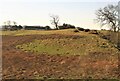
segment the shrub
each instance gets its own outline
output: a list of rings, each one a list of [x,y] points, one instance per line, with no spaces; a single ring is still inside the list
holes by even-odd
[[[74,32],[79,32],[79,30],[74,30]]]
[[[85,32],[89,32],[91,30],[89,29],[84,29]]]
[[[83,31],[84,31],[84,28],[77,27],[78,30]]]
[[[45,26],[46,31],[47,30],[50,30],[51,29],[50,26]]]

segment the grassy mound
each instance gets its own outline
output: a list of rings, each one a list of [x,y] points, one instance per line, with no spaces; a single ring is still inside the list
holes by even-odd
[[[112,50],[114,53],[115,49],[112,44],[108,43],[108,41],[100,38],[97,36],[90,36],[92,37],[88,36],[80,37],[80,38],[74,35],[68,38],[65,37],[61,38],[58,36],[59,37],[55,37],[52,35],[51,34],[51,38],[41,39],[36,39],[31,42],[25,43],[26,44],[17,45],[16,48],[20,49],[26,52],[31,52],[38,53],[42,54],[41,53],[51,54],[55,55],[53,54],[66,55],[85,55],[91,52],[96,52],[94,51],[101,52],[111,52],[112,54]],[[58,35],[54,35],[56,36]]]

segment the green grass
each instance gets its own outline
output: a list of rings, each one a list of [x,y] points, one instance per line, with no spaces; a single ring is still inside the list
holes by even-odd
[[[17,45],[16,48],[20,49],[26,52],[34,52],[39,54],[44,53],[50,54],[52,55],[56,54],[63,55],[85,55],[89,53],[90,52],[110,52],[111,50],[111,54],[113,51],[114,53],[118,50],[115,48],[114,47],[114,46],[106,40],[101,38],[96,35],[92,35],[90,36],[86,36],[82,38],[78,39],[67,38],[61,39],[50,39],[38,40],[34,40],[31,42],[20,45]]]
[[[29,43],[16,46],[16,47],[21,49],[27,52],[27,51],[39,53],[55,54],[59,54],[62,55],[66,54],[67,56],[67,54],[74,55],[72,54],[76,55],[80,54],[84,54],[84,48],[83,50],[84,47],[80,49],[75,49],[74,45],[73,44],[73,42],[75,43],[76,42],[78,41],[75,41],[71,41],[68,39],[61,39],[57,40],[57,39],[52,40],[54,39],[51,39],[47,40],[34,40],[33,42]],[[79,45],[75,44],[77,46]],[[66,43],[69,42],[68,44]]]
[[[53,54],[68,55],[85,55],[89,53],[90,52],[110,52],[114,54],[117,52],[117,49],[110,43],[106,40],[99,37],[98,35],[90,34],[87,32],[76,32],[78,33],[72,32],[75,30],[73,29],[67,29],[63,30],[51,30],[47,31],[33,30],[26,30],[10,31],[2,31],[2,35],[10,35],[14,36],[31,35],[39,34],[42,35],[58,34],[67,35],[76,35],[83,36],[83,38],[77,39],[66,38],[62,39],[52,39],[38,40],[34,40],[31,42],[26,43],[21,45],[18,45],[15,47],[25,51],[26,52],[31,52],[40,53],[38,54],[43,53]]]

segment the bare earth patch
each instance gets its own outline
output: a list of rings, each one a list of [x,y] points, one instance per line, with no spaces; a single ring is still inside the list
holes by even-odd
[[[109,79],[118,78],[119,74],[118,67],[118,57],[119,51],[111,45],[107,44],[105,40],[100,41],[98,40],[99,38],[95,36],[95,38],[93,35],[93,39],[90,37],[85,38],[84,36],[72,35],[64,35],[54,34],[52,35],[36,35],[16,36],[3,36],[3,55],[3,79],[16,79],[20,78],[33,79],[38,79],[42,77],[53,78],[65,78],[84,79],[88,78],[97,79]],[[46,45],[51,45],[48,42],[49,41],[50,42],[53,40],[55,40],[55,43],[59,42],[57,40],[61,40],[63,41],[59,41],[62,42],[64,41],[62,39],[66,40],[65,41],[65,46],[67,43],[71,43],[68,46],[71,44],[73,45],[75,44],[74,48],[78,47],[77,49],[81,48],[80,47],[85,47],[83,48],[87,51],[86,52],[82,52],[82,56],[81,54],[75,54],[75,55],[71,53],[71,54],[64,55],[58,54],[49,54],[49,52],[31,52],[26,49],[27,53],[23,50],[16,48],[17,45],[21,45],[30,43],[34,43],[34,42],[36,39],[38,43],[40,39],[41,41],[42,39],[44,45],[47,43],[49,44]],[[66,39],[70,39],[73,41],[74,39],[74,43],[70,42],[66,42],[67,41],[71,41]],[[92,44],[94,46],[88,45],[90,44],[95,41],[96,41],[95,44],[96,45]],[[83,42],[81,43],[77,41],[81,40],[85,42]],[[45,40],[48,41],[46,43]],[[99,46],[98,47],[98,48],[95,47]]]

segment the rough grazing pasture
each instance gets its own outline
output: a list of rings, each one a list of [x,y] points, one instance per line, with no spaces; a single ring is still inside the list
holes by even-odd
[[[118,54],[120,54],[120,52],[115,48],[113,44],[112,44],[106,40],[99,37],[98,35],[90,34],[86,32],[82,32],[74,33],[73,30],[61,30],[47,31],[26,31],[26,32],[22,30],[23,31],[3,31],[2,39],[3,49],[2,47],[3,53],[2,52],[3,60],[3,79],[16,79],[20,78],[33,79],[41,79],[45,77],[48,78],[59,78],[72,79],[70,78],[79,79],[85,79],[89,78],[96,79],[116,79],[119,77],[118,62]],[[31,36],[30,33],[30,32],[31,32]]]

